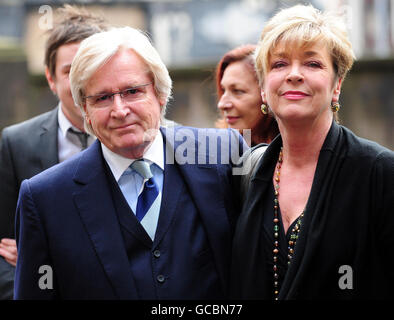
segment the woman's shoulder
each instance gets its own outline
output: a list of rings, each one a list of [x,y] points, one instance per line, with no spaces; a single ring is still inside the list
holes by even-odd
[[[364,158],[368,159],[373,160],[387,159],[394,162],[394,152],[378,143],[358,136],[349,129],[343,126],[341,126],[342,131],[346,140],[347,148],[347,156],[352,157],[356,157],[360,159]]]

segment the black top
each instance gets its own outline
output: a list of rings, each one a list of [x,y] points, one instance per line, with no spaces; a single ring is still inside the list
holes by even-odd
[[[274,215],[274,187],[272,184],[271,186],[261,199],[261,204],[264,212],[263,219],[263,232],[260,240],[262,244],[265,254],[268,258],[266,262],[266,275],[267,279],[271,279],[271,286],[267,286],[264,288],[266,297],[273,299],[273,289],[274,275],[273,268],[274,264],[273,261],[274,237],[274,221],[273,223]],[[278,281],[280,289],[288,269],[288,244],[292,231],[296,224],[298,219],[295,219],[289,227],[286,233],[285,232],[281,215],[280,208],[278,208],[279,228],[279,251],[277,265],[279,278]]]
[[[370,141],[357,137],[349,130],[333,122],[320,152],[314,177],[293,259],[281,284],[279,299],[349,299],[394,298],[394,257],[392,253],[394,246],[394,153],[390,150]],[[271,251],[266,250],[266,242],[273,243],[265,229],[261,227],[266,219],[273,220],[272,196],[267,195],[272,191],[272,177],[282,143],[280,135],[268,147],[258,165],[256,173],[252,176],[248,194],[243,207],[243,211],[238,219],[233,244],[231,279],[231,297],[239,299],[272,299],[273,280],[271,276],[270,263],[273,256]]]

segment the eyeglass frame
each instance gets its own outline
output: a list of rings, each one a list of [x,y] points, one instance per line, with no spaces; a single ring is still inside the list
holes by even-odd
[[[85,96],[82,98],[86,101],[88,100],[86,99],[93,98],[103,96],[109,96],[109,99],[110,97],[112,104],[114,100],[114,96],[118,94],[119,94],[122,100],[124,98],[123,94],[124,95],[126,91],[137,89],[151,85],[154,82],[150,82],[150,83],[143,84],[128,88],[125,89],[117,92],[109,93],[104,93],[95,95]],[[91,105],[94,107],[94,106],[92,103]]]

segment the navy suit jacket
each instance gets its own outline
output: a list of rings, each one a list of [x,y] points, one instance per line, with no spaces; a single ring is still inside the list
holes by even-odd
[[[68,160],[45,171],[22,183],[17,209],[16,231],[19,256],[15,279],[15,299],[140,299],[130,267],[115,208],[108,179],[108,169],[102,154],[100,141],[96,141],[90,148]],[[232,182],[232,165],[224,158],[232,152],[234,161],[241,150],[246,147],[242,138],[233,130],[200,129],[177,127],[162,131],[166,150],[166,163],[174,161],[201,218],[213,255],[214,264],[219,277],[223,292],[227,291],[232,234],[231,225],[238,213]],[[173,178],[166,176],[166,168],[160,217],[165,210],[183,210],[175,205],[182,197]],[[182,281],[183,274],[178,274],[176,281]],[[227,135],[232,143],[222,138]],[[212,144],[217,143],[216,148],[212,148]],[[188,163],[183,163],[187,155]],[[180,296],[175,298],[182,299],[186,297]],[[158,229],[156,236],[161,235]]]

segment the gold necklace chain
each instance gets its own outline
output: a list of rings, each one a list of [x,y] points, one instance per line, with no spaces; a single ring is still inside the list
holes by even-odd
[[[275,169],[274,200],[274,238],[273,261],[274,283],[273,287],[274,291],[274,299],[278,301],[279,291],[279,278],[278,267],[279,241],[279,215],[278,211],[279,207],[279,200],[278,202],[279,194],[280,171],[283,161],[283,146],[280,151],[278,161]],[[298,238],[301,226],[301,222],[304,215],[304,210],[297,220],[296,224],[292,230],[288,244],[288,253],[287,257],[288,265],[289,266],[293,257],[295,248],[296,242]]]

